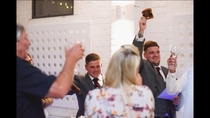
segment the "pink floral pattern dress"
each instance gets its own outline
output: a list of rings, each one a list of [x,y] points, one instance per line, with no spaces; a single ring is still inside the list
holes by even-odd
[[[154,118],[154,108],[155,110],[154,102],[154,98],[150,88],[144,85],[140,86],[135,85],[131,85],[131,92],[127,93],[126,91],[121,92],[120,90],[115,88],[105,87],[98,89],[91,90],[87,95],[85,101],[85,118],[128,118],[128,116],[125,110],[126,106],[127,107],[132,115],[132,118]],[[130,101],[126,102],[123,100],[122,93],[125,94]]]

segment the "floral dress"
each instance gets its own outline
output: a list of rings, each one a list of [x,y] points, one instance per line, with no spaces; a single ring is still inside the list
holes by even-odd
[[[154,108],[155,110],[154,103],[154,98],[150,88],[144,85],[140,86],[135,85],[131,85],[131,92],[123,91],[123,92],[118,89],[115,88],[105,87],[98,89],[91,90],[87,95],[85,101],[85,118],[128,118],[128,111],[132,116],[132,118],[154,118]],[[126,101],[122,98],[123,94],[130,100]]]

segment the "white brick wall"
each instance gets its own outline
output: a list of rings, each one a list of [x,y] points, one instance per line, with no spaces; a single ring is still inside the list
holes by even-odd
[[[140,1],[136,2],[136,4],[139,8],[140,9],[135,11],[138,16],[136,16],[135,21],[135,33],[137,33],[139,28],[138,25],[138,21],[141,14],[141,11],[146,8],[152,8],[154,19],[148,20],[147,24],[147,28],[145,32],[146,41],[147,40],[153,40],[157,41],[161,48],[160,47],[161,53],[161,64],[166,66],[167,65],[166,61],[169,55],[170,55],[169,51],[169,47],[172,41],[172,33],[173,26],[172,28],[173,19],[172,19],[174,15],[192,14],[193,16],[193,1],[189,0],[181,1]]]
[[[32,14],[31,16],[32,11],[31,6],[33,1],[27,0],[17,0],[17,21],[23,24],[23,25],[27,25],[31,21],[36,21],[42,23],[47,23],[50,19],[58,22],[62,19],[63,21],[71,23],[88,21],[91,25],[91,35],[90,33],[92,44],[92,52],[95,52],[101,55],[102,59],[103,67],[103,71],[104,73],[111,55],[111,51],[116,49],[111,49],[112,43],[111,45],[112,36],[117,32],[111,32],[112,23],[116,21],[115,11],[116,9],[115,5],[121,3],[112,4],[115,2],[109,1],[84,1],[74,0],[74,15],[70,16],[60,17],[45,18],[35,19],[31,20]],[[193,14],[193,1],[189,0],[182,1],[137,1],[134,3],[122,3],[122,6],[125,10],[125,20],[131,20],[134,22],[134,26],[128,27],[133,29],[127,29],[131,33],[128,37],[131,43],[133,38],[132,34],[136,34],[138,31],[138,21],[142,10],[148,7],[152,8],[154,16],[154,19],[148,20],[147,27],[145,35],[147,39],[154,40],[158,42],[161,48],[161,54],[162,56],[161,63],[166,66],[166,60],[168,57],[169,53],[168,49],[172,39],[172,19],[173,15],[189,14]],[[128,13],[127,11],[132,12],[134,13]],[[125,35],[122,32],[121,35]],[[133,6],[136,5],[136,7]]]

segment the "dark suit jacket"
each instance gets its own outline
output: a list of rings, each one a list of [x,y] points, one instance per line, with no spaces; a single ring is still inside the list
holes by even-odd
[[[157,98],[160,94],[166,87],[164,80],[159,76],[153,64],[152,64],[148,61],[142,58],[143,49],[143,45],[145,40],[145,38],[143,42],[141,41],[136,41],[134,38],[133,43],[136,47],[138,47],[141,57],[141,62],[140,69],[139,71],[142,77],[142,79],[143,85],[147,85],[151,90],[154,96],[155,100],[155,115],[162,117],[164,117],[167,112],[170,117],[171,118],[176,118],[176,108],[172,101],[170,100],[163,99]],[[160,67],[162,68],[164,75],[165,73],[165,78],[168,73],[168,69],[166,67],[162,66]]]
[[[77,113],[76,118],[80,117],[82,114],[84,117],[84,104],[86,96],[89,90],[91,90],[95,89],[95,87],[91,79],[87,73],[84,75],[75,75],[74,78],[74,84],[81,89],[81,94],[79,94],[77,93],[73,90],[69,91],[68,94],[68,95],[72,95],[72,94],[76,93],[77,99],[78,101],[78,106],[79,108]],[[104,83],[104,80],[103,81]]]

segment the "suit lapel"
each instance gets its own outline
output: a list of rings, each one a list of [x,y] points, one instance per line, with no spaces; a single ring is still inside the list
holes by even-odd
[[[151,63],[150,62],[152,69],[153,67],[153,72],[154,70],[155,75],[154,75],[157,81],[158,81],[159,76],[157,71],[156,70],[155,66]]]
[[[165,88],[165,83],[162,77],[159,76],[157,71],[154,65],[152,63],[151,65],[153,69],[154,72],[155,70],[155,76],[156,80],[159,85],[159,87],[158,87],[160,91],[163,91]],[[161,69],[164,69],[162,67],[161,65]],[[165,71],[164,74],[165,76]]]
[[[162,66],[161,67],[161,68],[164,74],[165,78],[166,78],[168,73],[168,69]]]
[[[91,79],[89,75],[86,73],[85,78],[86,81],[90,88],[93,89],[95,88],[94,84],[93,84]]]

